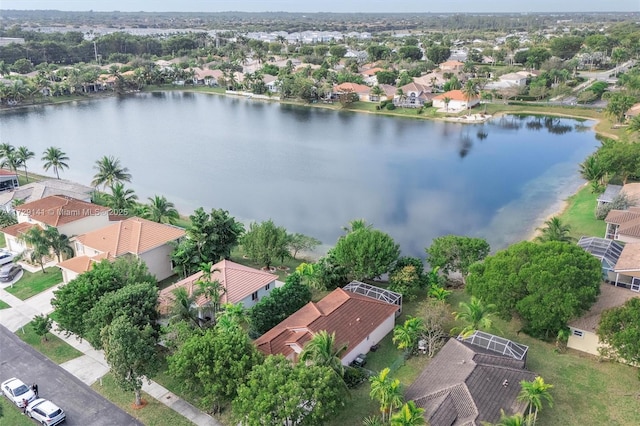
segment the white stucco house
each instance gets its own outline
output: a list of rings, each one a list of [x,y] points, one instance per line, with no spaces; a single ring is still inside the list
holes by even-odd
[[[158,223],[137,217],[133,217],[125,220],[121,220],[99,229],[77,236],[73,241],[76,257],[62,262],[57,265],[63,271],[63,279],[65,283],[75,278],[80,274],[89,270],[94,262],[106,259],[112,260],[125,256],[133,256],[138,258],[146,264],[150,273],[159,281],[169,277],[174,274],[170,255],[173,249],[173,244],[186,235],[183,229],[175,226]]]
[[[479,104],[479,97],[477,96],[467,99],[467,96],[460,90],[453,90],[438,95],[433,98],[433,107],[449,112],[458,112],[472,107]]]

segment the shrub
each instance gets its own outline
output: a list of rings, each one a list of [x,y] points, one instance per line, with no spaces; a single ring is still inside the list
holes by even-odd
[[[348,388],[355,388],[360,384],[367,380],[368,376],[364,369],[361,368],[351,367],[350,366],[345,368],[344,377],[343,376],[344,381]]]
[[[604,204],[598,207],[596,213],[596,218],[603,221],[611,210],[625,210],[634,204],[627,196],[625,193],[619,193],[610,203]]]
[[[386,105],[386,109],[392,111],[390,110],[395,110],[396,108],[394,104],[393,103],[389,103]]]

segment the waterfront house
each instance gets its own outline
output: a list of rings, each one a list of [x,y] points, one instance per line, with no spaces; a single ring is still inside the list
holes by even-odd
[[[435,95],[431,93],[431,91],[428,87],[412,82],[400,87],[402,95],[395,94],[394,99],[394,104],[396,107],[415,108],[419,108],[425,104],[431,102]]]
[[[606,238],[617,240],[624,242],[631,242],[636,243],[640,242],[640,207],[631,207],[627,210],[611,210],[606,216],[605,221],[607,225],[606,232]]]
[[[450,112],[458,112],[472,107],[479,104],[479,97],[475,96],[468,99],[466,95],[460,90],[453,90],[438,95],[433,98],[433,107]],[[449,100],[448,104],[444,101],[447,99]]]
[[[13,205],[15,202],[28,203],[53,195],[57,195],[74,198],[86,202],[90,202],[94,188],[90,187],[66,180],[60,179],[49,179],[30,183],[14,189],[0,193],[0,207],[9,213],[14,211]]]
[[[0,169],[0,192],[9,191],[19,187],[19,184],[17,175],[15,172],[4,169]]]

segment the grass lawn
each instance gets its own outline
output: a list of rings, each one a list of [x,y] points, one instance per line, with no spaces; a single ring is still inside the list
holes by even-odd
[[[640,406],[638,402],[638,390],[640,386],[637,369],[626,365],[599,361],[596,357],[573,350],[563,354],[555,353],[555,343],[547,343],[518,332],[522,326],[516,319],[508,322],[497,319],[495,323],[495,329],[490,332],[529,346],[529,352],[527,358],[527,368],[541,376],[547,382],[554,385],[552,392],[554,404],[552,409],[545,405],[539,416],[538,424],[547,426],[586,425],[625,425],[640,424]],[[459,301],[468,301],[469,296],[461,291],[456,291],[449,300],[456,306]]]
[[[568,198],[566,208],[560,216],[563,223],[571,226],[571,236],[577,239],[583,236],[591,236],[604,237],[606,229],[606,223],[602,220],[595,219],[595,211],[598,195],[591,192],[591,188],[587,185],[582,188],[579,192]]]
[[[22,329],[17,331],[16,335],[22,340],[47,357],[57,364],[61,364],[72,359],[75,359],[83,354],[56,336],[49,333],[47,335],[47,341],[42,341],[41,337],[36,334],[29,323],[23,327],[24,333],[23,335]]]
[[[46,274],[41,271],[32,273],[25,270],[22,277],[15,285],[5,288],[5,290],[22,300],[25,300],[53,286],[62,282],[62,273],[60,269],[56,267],[51,267],[46,269],[45,268]]]
[[[198,394],[186,391],[181,388],[182,382],[168,374],[168,365],[164,356],[162,358],[162,364],[160,369],[160,373],[156,374],[153,378],[153,380],[164,387],[201,410],[206,412],[209,408],[201,404],[201,399]]]
[[[34,422],[26,416],[22,415],[22,410],[13,404],[11,404],[7,398],[3,396],[0,396],[0,425],[23,426],[33,426]]]
[[[143,392],[142,397],[148,404],[140,409],[134,409],[132,406],[135,399],[133,392],[124,392],[117,387],[110,372],[102,378],[102,386],[99,380],[91,386],[93,389],[147,426],[162,426],[166,425],[179,426],[191,426],[194,424],[170,408]]]
[[[11,307],[10,305],[5,302],[1,300],[0,301],[0,309],[6,309]]]
[[[5,238],[4,233],[0,233],[0,247],[6,247],[6,242]]]

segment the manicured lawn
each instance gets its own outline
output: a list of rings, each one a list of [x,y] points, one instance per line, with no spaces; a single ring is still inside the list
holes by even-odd
[[[42,341],[41,337],[36,334],[32,329],[31,324],[27,324],[22,329],[17,331],[16,335],[25,342],[57,364],[61,364],[72,359],[75,359],[83,354],[56,336],[49,333],[47,335],[47,341]]]
[[[4,233],[0,233],[0,247],[6,247],[6,242],[5,238]]]
[[[571,226],[571,236],[577,239],[583,236],[591,236],[604,237],[606,229],[606,223],[602,220],[595,219],[595,211],[598,195],[591,192],[591,188],[587,185],[580,189],[580,191],[568,198],[566,208],[560,216],[563,223]]]
[[[11,307],[10,305],[5,302],[1,300],[0,301],[0,309],[6,309]]]
[[[23,277],[14,285],[6,288],[5,290],[22,300],[25,300],[53,286],[62,282],[62,273],[60,269],[56,267],[52,267],[45,269],[46,273],[40,271],[32,273],[25,270],[23,273]]]
[[[586,425],[625,425],[640,424],[640,406],[638,402],[638,390],[640,386],[637,369],[626,365],[600,361],[595,357],[572,350],[563,354],[555,353],[555,343],[547,343],[518,332],[521,327],[520,322],[515,320],[508,322],[497,319],[495,323],[495,329],[490,332],[529,346],[527,361],[527,368],[543,377],[545,381],[554,385],[552,392],[554,403],[553,409],[545,406],[539,415],[538,424],[547,426]],[[451,301],[455,303],[462,300],[467,301],[470,297],[460,290],[451,296]]]
[[[3,396],[0,396],[0,425],[23,426],[33,426],[34,423],[26,416],[22,414],[22,410],[13,404],[10,403],[8,399]]]
[[[96,391],[147,426],[162,426],[166,425],[179,426],[191,426],[194,424],[170,408],[166,406],[147,394],[143,392],[142,397],[148,404],[140,409],[134,409],[132,406],[135,399],[133,392],[124,392],[117,387],[110,372],[102,378],[102,386],[99,381],[90,386]]]

